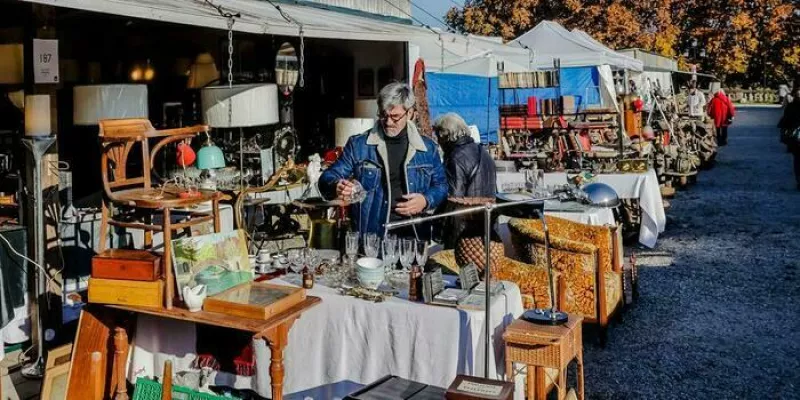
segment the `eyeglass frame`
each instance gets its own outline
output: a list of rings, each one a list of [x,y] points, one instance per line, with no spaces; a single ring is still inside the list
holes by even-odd
[[[401,115],[397,117],[396,118],[390,115],[388,115],[384,112],[380,113],[378,116],[379,121],[383,122],[384,123],[388,122],[388,120],[390,120],[395,123],[401,122],[400,121],[404,118],[408,116],[410,112],[415,108],[412,107],[407,109],[406,110],[402,115]]]

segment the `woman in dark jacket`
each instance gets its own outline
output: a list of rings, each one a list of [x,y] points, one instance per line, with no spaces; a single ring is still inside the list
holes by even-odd
[[[487,198],[494,199],[496,190],[496,170],[494,162],[487,150],[471,138],[469,129],[464,120],[458,115],[454,113],[447,113],[439,118],[434,124],[433,128],[439,139],[439,143],[444,152],[444,163],[448,184],[448,208],[452,208],[470,203],[468,198]],[[445,223],[443,236],[445,248],[454,248],[456,240],[464,234],[471,236],[483,236],[483,224],[468,224],[464,221],[471,220],[467,217],[448,219]],[[466,230],[466,225],[470,225],[472,229]]]
[[[793,92],[793,101],[784,108],[784,113],[778,125],[786,139],[786,143],[790,151],[793,155],[795,177],[798,189],[800,190],[800,141],[792,136],[795,130],[800,129],[800,88],[796,88]]]

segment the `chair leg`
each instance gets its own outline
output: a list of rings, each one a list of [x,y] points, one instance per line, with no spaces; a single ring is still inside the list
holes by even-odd
[[[167,310],[171,310],[173,305],[174,289],[175,284],[171,256],[171,241],[172,233],[170,209],[168,208],[164,208],[163,213],[163,243],[164,253],[162,259],[163,267],[166,279],[164,292],[165,298],[165,307]]]
[[[150,250],[153,246],[153,231],[146,229],[144,231],[144,248]],[[147,226],[152,224],[152,215],[148,213],[144,217],[144,222]]]
[[[212,199],[212,208],[214,223],[214,231],[215,233],[219,233],[221,229],[220,224],[219,205],[219,201],[218,199],[214,199],[213,201]],[[244,227],[238,226],[239,230],[240,229]]]
[[[109,215],[110,211],[104,200],[101,207],[101,218],[100,233],[98,249],[98,253],[102,253],[106,249],[107,245],[109,225]]]

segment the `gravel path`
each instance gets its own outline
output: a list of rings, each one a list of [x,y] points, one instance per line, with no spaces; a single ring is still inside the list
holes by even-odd
[[[677,194],[668,213],[667,232],[660,238],[657,249],[640,251],[640,299],[624,315],[624,323],[612,325],[606,349],[587,343],[585,350],[586,393],[590,399],[800,399],[800,192],[795,188],[790,156],[779,142],[775,125],[782,111],[778,109],[749,108],[740,110],[729,136],[729,145],[721,149],[715,169],[701,172],[696,185]]]

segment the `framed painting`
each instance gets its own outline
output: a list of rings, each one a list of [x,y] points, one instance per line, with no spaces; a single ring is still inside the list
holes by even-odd
[[[173,240],[172,251],[173,268],[178,289],[178,294],[182,297],[183,287],[193,287],[199,284],[207,285],[207,296],[212,296],[240,284],[252,281],[253,277],[252,267],[249,262],[246,237],[243,230],[237,230],[229,232],[218,233],[189,237]]]
[[[69,362],[71,358],[71,354],[73,346],[73,344],[69,343],[53,349],[48,352],[46,361],[45,370],[48,370],[52,368]]]

